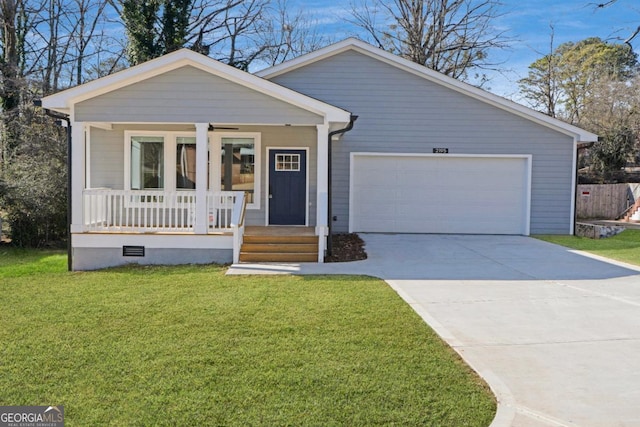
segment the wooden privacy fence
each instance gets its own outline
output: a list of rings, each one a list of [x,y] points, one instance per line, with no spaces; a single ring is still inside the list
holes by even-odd
[[[578,185],[577,192],[576,211],[578,219],[615,219],[619,216],[640,197],[640,184],[636,183],[625,183],[623,184],[592,184]]]

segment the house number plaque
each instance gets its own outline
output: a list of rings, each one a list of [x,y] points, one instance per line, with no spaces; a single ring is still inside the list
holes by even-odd
[[[444,154],[449,153],[449,149],[447,148],[433,148],[433,153],[436,154]]]

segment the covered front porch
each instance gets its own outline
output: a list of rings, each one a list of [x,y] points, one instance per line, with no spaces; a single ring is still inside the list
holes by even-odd
[[[216,257],[213,262],[227,262],[256,261],[255,256],[240,255],[244,250],[255,251],[255,246],[243,245],[246,225],[280,229],[278,248],[285,250],[279,255],[261,255],[263,261],[304,261],[323,262],[326,231],[326,195],[319,193],[317,184],[326,170],[319,170],[318,145],[327,145],[325,126],[277,126],[235,125],[234,129],[219,130],[210,124],[168,124],[76,123],[74,129],[83,129],[82,137],[84,152],[75,157],[86,160],[77,169],[85,177],[84,185],[78,198],[82,203],[74,203],[74,217],[82,219],[72,224],[75,248],[83,248],[88,242],[97,249],[99,240],[112,251],[120,247],[118,236],[140,235],[151,245],[172,248],[180,235],[180,246],[189,246],[188,237],[205,236],[211,241],[216,240],[215,249],[221,252],[227,248],[229,255]],[[302,233],[305,247],[282,246],[283,229],[288,229],[288,242],[294,246]],[[176,248],[176,259],[187,261],[194,255]],[[300,183],[296,186],[294,181],[282,177],[300,176]],[[126,258],[125,262],[143,262],[147,260]],[[156,239],[149,239],[151,235],[163,236],[162,243]],[[79,235],[92,235],[90,240]],[[273,246],[265,252],[273,254]],[[194,248],[199,246],[194,238]]]
[[[262,226],[287,225],[310,227],[316,239],[315,261],[323,263],[328,225],[328,190],[329,138],[333,131],[344,129],[352,120],[349,112],[303,95],[188,50],[181,50],[100,79],[44,98],[43,107],[69,116],[71,131],[71,240],[75,269],[87,269],[130,262],[150,263],[239,262],[245,225]]]

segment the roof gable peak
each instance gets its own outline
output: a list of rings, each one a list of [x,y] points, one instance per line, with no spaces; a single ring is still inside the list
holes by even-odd
[[[191,66],[210,74],[278,99],[311,112],[323,115],[328,121],[349,123],[349,113],[341,109],[311,98],[299,93],[196,52],[185,48],[178,50],[107,76],[60,92],[46,97],[42,99],[42,107],[68,114],[72,111],[74,105],[78,103],[163,74],[187,66]]]

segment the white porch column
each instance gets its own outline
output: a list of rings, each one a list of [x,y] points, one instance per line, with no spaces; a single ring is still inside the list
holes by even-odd
[[[325,123],[322,125],[317,125],[317,196],[316,233],[319,237],[319,244],[318,263],[324,262],[324,254],[326,247],[326,237],[328,233],[328,224],[327,222],[328,208],[328,143],[329,125]]]
[[[196,217],[194,230],[196,234],[207,234],[208,228],[207,197],[207,162],[208,140],[208,123],[196,123],[196,202],[195,211]]]
[[[71,146],[71,173],[72,177],[71,192],[72,207],[71,210],[71,233],[79,233],[83,232],[84,226],[84,208],[83,191],[85,188],[85,181],[86,177],[85,168],[85,163],[87,160],[85,156],[85,124],[81,122],[70,121],[72,136]]]

